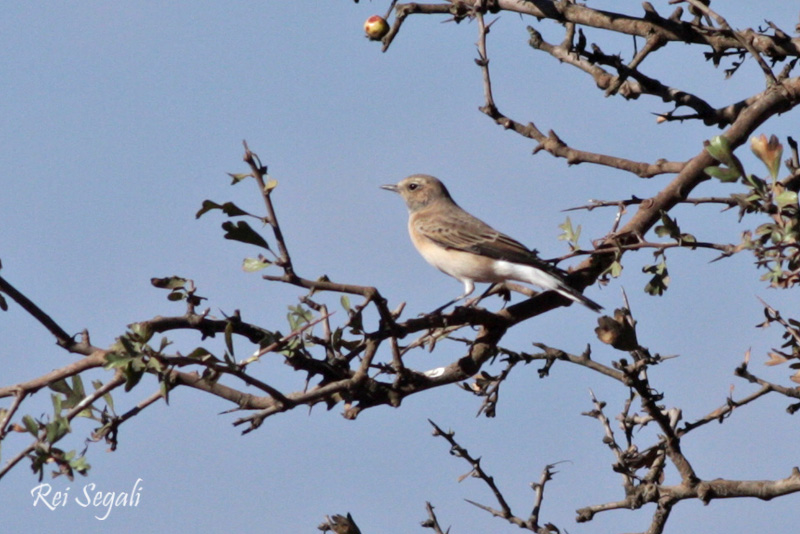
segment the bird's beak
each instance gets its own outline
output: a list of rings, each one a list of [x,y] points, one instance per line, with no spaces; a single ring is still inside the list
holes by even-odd
[[[389,184],[380,186],[383,189],[397,193],[399,192],[397,185],[393,184]]]

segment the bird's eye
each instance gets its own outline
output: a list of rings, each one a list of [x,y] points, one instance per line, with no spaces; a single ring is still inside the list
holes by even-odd
[[[409,183],[408,189],[412,191],[416,190],[419,186],[419,184],[415,183],[411,183],[410,185]]]

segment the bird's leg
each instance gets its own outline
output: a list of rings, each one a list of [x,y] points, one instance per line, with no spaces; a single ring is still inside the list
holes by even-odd
[[[466,307],[470,307],[475,306],[479,302],[491,294],[495,288],[500,284],[496,283],[493,283],[479,296],[468,300],[465,304]]]
[[[460,301],[470,295],[474,291],[475,287],[473,281],[468,279],[461,280],[464,284],[464,293],[458,297],[437,308],[429,313],[434,315],[439,314],[445,309],[453,304]]]
[[[435,315],[439,314],[445,309],[454,304],[458,302],[464,298],[464,296],[462,295],[431,311],[428,315]]]

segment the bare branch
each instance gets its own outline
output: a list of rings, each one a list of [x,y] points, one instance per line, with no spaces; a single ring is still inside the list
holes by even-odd
[[[539,525],[539,520],[544,494],[545,484],[550,481],[555,473],[553,470],[556,464],[549,464],[543,469],[538,483],[531,484],[535,494],[534,505],[530,516],[527,522],[529,529],[535,532],[550,533],[554,531],[552,525],[548,524],[543,527]]]
[[[569,22],[577,25],[591,27],[618,33],[647,38],[655,33],[660,33],[668,41],[706,45],[718,50],[738,49],[742,46],[740,40],[729,31],[722,30],[710,32],[707,28],[684,23],[670,18],[665,18],[651,12],[644,17],[637,17],[590,8],[584,4],[568,2],[520,2],[516,0],[496,0],[496,9],[530,15],[538,19],[550,19],[562,23]],[[749,30],[744,33],[745,38],[751,39],[754,49],[770,58],[781,59],[788,56],[795,57],[800,56],[800,38],[789,39],[784,35],[771,36]],[[477,5],[481,0],[467,0],[461,3],[473,6]]]
[[[422,528],[431,528],[437,534],[445,534],[449,533],[450,529],[448,527],[447,531],[442,530],[434,511],[434,507],[430,503],[426,501],[426,510],[428,514],[428,519],[422,522]]]
[[[70,351],[82,352],[75,346],[79,344],[57,324],[53,319],[34,303],[21,293],[0,275],[0,292],[7,294],[10,298],[16,302],[28,313],[43,325],[56,339],[58,345]],[[88,354],[82,346],[83,354]]]
[[[462,458],[470,464],[471,470],[469,474],[464,476],[473,476],[482,480],[490,489],[494,495],[501,509],[500,511],[496,510],[468,501],[477,506],[497,516],[505,519],[512,523],[525,528],[525,522],[521,519],[514,516],[509,506],[501,492],[495,483],[493,478],[485,472],[480,464],[480,458],[473,458],[466,449],[461,446],[454,438],[454,434],[452,431],[448,432],[443,431],[439,426],[429,419],[429,423],[434,427],[434,436],[438,436],[443,438],[451,445],[451,454],[458,457]]]
[[[57,381],[77,375],[90,369],[102,367],[106,362],[105,358],[107,353],[98,349],[94,353],[68,365],[45,374],[35,379],[14,385],[0,388],[0,398],[11,396],[16,396],[21,392],[27,394],[31,394]]]
[[[772,71],[761,56],[760,52],[756,50],[750,40],[753,36],[747,36],[740,32],[733,30],[724,18],[708,7],[708,3],[704,3],[697,0],[685,0],[696,9],[706,15],[714,19],[720,27],[735,38],[754,58],[766,76],[768,83],[772,84],[779,83]]]
[[[633,473],[627,469],[627,463],[624,452],[616,442],[613,431],[611,428],[609,419],[605,416],[603,409],[606,403],[601,403],[596,397],[593,391],[589,390],[594,406],[594,410],[583,414],[584,415],[595,418],[600,422],[604,429],[605,433],[605,437],[602,442],[609,447],[616,458],[616,470],[622,474],[623,478],[623,484],[627,494],[634,488],[634,482]]]
[[[14,400],[9,408],[5,413],[5,417],[0,422],[0,442],[5,438],[8,428],[9,423],[15,414],[27,393],[21,389],[14,394]]]

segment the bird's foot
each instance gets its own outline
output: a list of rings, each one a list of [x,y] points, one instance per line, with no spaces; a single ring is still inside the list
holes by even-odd
[[[478,296],[480,297],[475,297],[467,300],[464,305],[464,307],[474,307],[480,302],[483,297],[484,296]]]
[[[453,304],[457,302],[464,297],[460,297],[455,299],[454,299],[428,313],[423,313],[419,316],[432,315],[441,315],[444,310]]]

